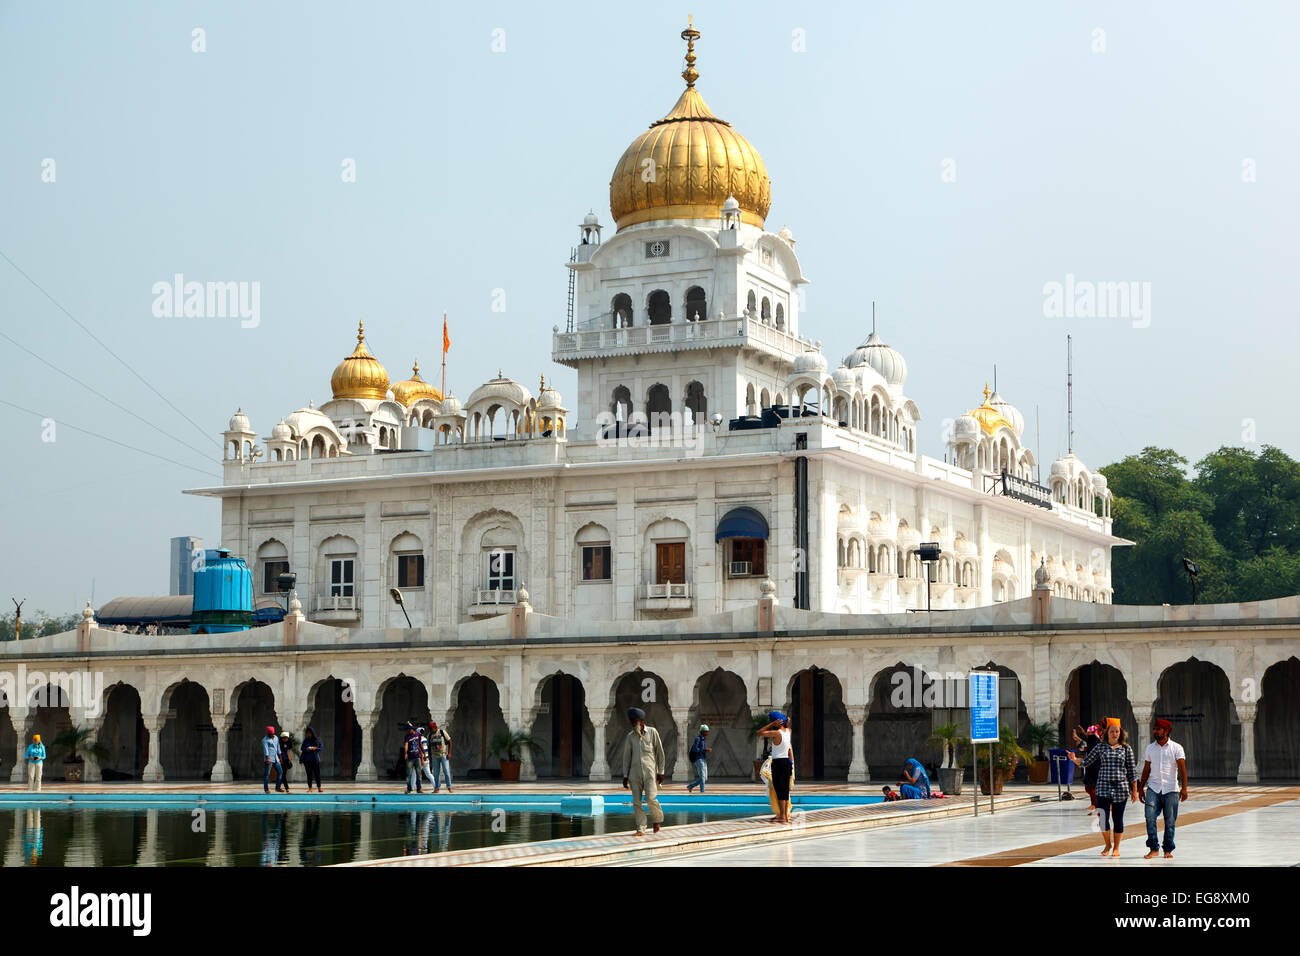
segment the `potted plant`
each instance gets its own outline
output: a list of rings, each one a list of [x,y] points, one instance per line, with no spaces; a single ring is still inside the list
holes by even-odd
[[[95,731],[85,727],[78,727],[74,725],[59,732],[54,738],[54,747],[68,751],[63,761],[66,783],[83,783],[84,758],[78,754],[78,748],[102,762],[110,759],[111,754],[107,747],[97,740],[91,741]]]
[[[506,781],[518,781],[520,776],[520,754],[525,746],[539,751],[540,747],[526,731],[506,729],[495,735],[490,743],[489,756],[500,755],[501,780]]]
[[[927,742],[940,747],[943,761],[938,772],[938,781],[940,789],[946,794],[957,795],[961,793],[964,770],[959,759],[960,748],[967,743],[967,738],[960,733],[956,724],[949,723],[935,728]]]
[[[991,745],[992,753],[992,763],[990,767],[989,745],[975,745],[976,757],[977,777],[982,794],[1001,794],[1004,781],[1009,779],[1020,762],[1032,759],[1032,755],[1020,745],[1010,728],[1003,726],[1000,731],[999,740]]]
[[[1054,746],[1058,740],[1058,735],[1054,727],[1048,722],[1037,724],[1029,724],[1025,732],[1036,751],[1029,767],[1029,779],[1030,783],[1043,784],[1049,780],[1050,764],[1044,749]]]

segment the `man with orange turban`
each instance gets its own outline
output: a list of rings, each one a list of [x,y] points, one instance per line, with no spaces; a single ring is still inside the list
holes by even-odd
[[[1146,750],[1144,767],[1139,784],[1139,791],[1144,801],[1148,851],[1143,858],[1151,859],[1157,856],[1163,845],[1157,838],[1157,818],[1163,814],[1164,822],[1163,852],[1166,859],[1173,859],[1175,826],[1180,803],[1188,798],[1185,751],[1182,746],[1170,739],[1172,724],[1168,719],[1160,718],[1155,721],[1153,731],[1154,743],[1149,744]]]

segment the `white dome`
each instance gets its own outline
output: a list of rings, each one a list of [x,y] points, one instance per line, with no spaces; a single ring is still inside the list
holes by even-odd
[[[978,550],[975,544],[962,535],[958,535],[954,541],[954,549],[959,555],[966,556],[974,556],[978,554]]]
[[[824,356],[818,351],[808,350],[795,358],[793,365],[795,374],[806,373],[823,373],[827,368],[827,362]]]
[[[887,534],[885,522],[879,515],[873,513],[868,523],[868,535],[874,538],[886,538]]]
[[[480,386],[469,397],[468,404],[472,407],[484,400],[496,399],[508,404],[524,407],[531,401],[532,396],[523,385],[513,380],[501,376]]]
[[[998,410],[1012,424],[1017,437],[1023,437],[1024,419],[1020,411],[1003,398],[995,391],[988,399],[989,404]]]
[[[909,526],[899,527],[897,538],[897,543],[900,548],[906,551],[917,547],[921,541],[921,535],[917,530]]]
[[[562,398],[559,392],[553,388],[547,387],[541,394],[539,398],[538,405],[538,409],[563,409]]]
[[[439,414],[451,416],[459,415],[463,413],[463,409],[459,400],[454,397],[454,395],[448,394],[443,400],[439,408]]]
[[[330,418],[318,410],[309,407],[297,410],[285,419],[285,423],[290,427],[292,433],[301,436],[306,435],[312,428],[324,426],[331,431],[337,431],[335,424]]]
[[[858,378],[854,371],[850,369],[845,365],[841,365],[833,374],[832,379],[835,384],[837,389],[850,394],[858,387]]]
[[[584,226],[593,226],[598,225],[598,218],[593,212],[589,212],[584,218],[583,223]]]
[[[795,240],[791,231],[787,226],[783,226],[777,236],[792,246],[795,244]]]
[[[954,438],[958,440],[965,440],[978,439],[980,432],[980,425],[977,419],[968,414],[959,417],[955,420],[954,427]]]
[[[1097,473],[1092,476],[1093,487],[1096,492],[1100,493],[1106,491],[1108,484],[1106,476],[1101,473]]]
[[[243,414],[241,408],[233,415],[229,421],[228,430],[232,432],[252,432],[250,421],[247,416]]]
[[[291,430],[282,417],[278,424],[273,427],[271,435],[272,439],[277,440],[282,440],[289,439],[292,434]]]
[[[738,202],[734,196],[729,196],[724,202],[722,207],[725,212],[738,211],[740,207]]]
[[[1065,458],[1058,458],[1051,464],[1050,472],[1052,476],[1058,476],[1067,477],[1070,473],[1070,466],[1069,461]]]
[[[851,353],[845,360],[845,364],[851,368],[867,365],[879,373],[890,386],[903,386],[907,373],[907,365],[901,354],[883,342],[874,330],[865,342]]]

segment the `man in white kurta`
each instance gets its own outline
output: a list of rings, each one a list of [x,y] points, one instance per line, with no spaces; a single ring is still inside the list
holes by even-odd
[[[629,708],[628,713],[631,728],[625,741],[623,786],[631,791],[637,835],[643,836],[647,817],[643,801],[649,806],[649,818],[655,833],[659,832],[664,815],[657,799],[657,787],[662,782],[665,771],[665,754],[660,736],[655,728],[645,726],[645,712],[638,708]]]

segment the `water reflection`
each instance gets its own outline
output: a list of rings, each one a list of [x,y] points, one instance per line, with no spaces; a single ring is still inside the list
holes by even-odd
[[[594,817],[535,811],[416,809],[382,811],[338,809],[281,809],[249,810],[205,809],[0,808],[0,846],[4,847],[4,866],[314,866],[461,850],[630,830],[635,828],[631,814],[617,813]],[[749,813],[669,811],[664,816],[667,825],[742,817]]]

